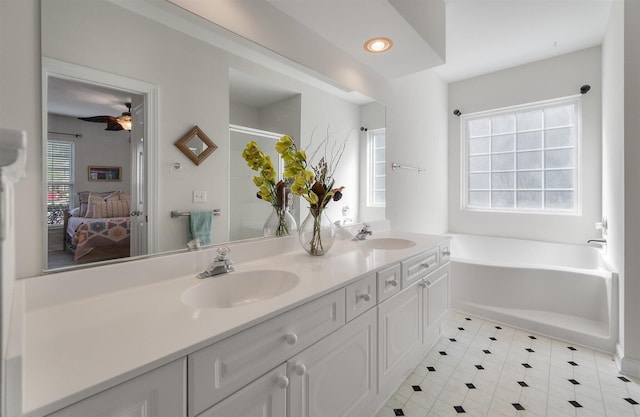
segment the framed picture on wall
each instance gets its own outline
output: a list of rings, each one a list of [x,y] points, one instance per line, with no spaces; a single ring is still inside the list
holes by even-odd
[[[122,167],[102,166],[88,166],[88,181],[122,181]]]

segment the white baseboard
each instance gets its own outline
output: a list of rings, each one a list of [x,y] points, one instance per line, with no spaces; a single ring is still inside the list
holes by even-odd
[[[640,360],[623,356],[625,355],[621,345],[617,344],[616,346],[615,359],[618,369],[621,373],[633,377],[640,378]]]

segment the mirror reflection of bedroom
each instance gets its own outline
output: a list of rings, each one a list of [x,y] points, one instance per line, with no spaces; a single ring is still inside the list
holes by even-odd
[[[144,96],[67,79],[49,77],[47,88],[46,195],[46,222],[48,243],[47,268],[58,268],[133,256],[146,253],[144,203],[146,193],[144,189]]]

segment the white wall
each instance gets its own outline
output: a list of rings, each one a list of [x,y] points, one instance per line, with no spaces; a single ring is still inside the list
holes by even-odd
[[[450,84],[449,95],[449,231],[476,234],[584,244],[586,240],[597,236],[594,225],[601,217],[601,87],[601,49],[597,47],[537,62]],[[460,118],[451,114],[455,108],[466,114],[578,94],[582,84],[591,84],[591,91],[582,98],[582,144],[580,165],[581,169],[582,214],[578,215],[527,214],[472,212],[460,210]]]
[[[640,17],[640,2],[633,0],[625,0],[624,5],[624,164],[625,168],[624,195],[624,211],[625,215],[624,226],[624,280],[624,296],[625,300],[624,309],[624,321],[623,370],[627,370],[633,375],[640,377],[640,327],[638,323],[640,316],[640,304],[638,300],[640,292],[640,223],[638,219],[640,208],[640,121],[639,113],[640,105],[640,84],[638,80],[640,72]]]
[[[435,234],[447,232],[447,152],[448,146],[446,114],[447,110],[447,85],[431,69],[394,80],[391,85],[391,92],[387,108],[387,202],[386,213],[394,229]],[[425,169],[421,174],[416,171],[400,170],[392,171],[390,166],[393,162],[405,165],[419,166]]]
[[[234,102],[230,102],[230,106],[229,117],[230,124],[240,125],[241,126],[258,128],[259,124],[259,109],[253,106],[241,103]]]

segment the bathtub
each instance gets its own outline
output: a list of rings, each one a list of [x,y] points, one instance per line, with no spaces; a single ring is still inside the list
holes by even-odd
[[[608,268],[599,249],[585,245],[573,245],[452,233],[450,277],[451,305],[453,309],[573,343],[608,352],[614,352],[618,334],[617,275]]]

